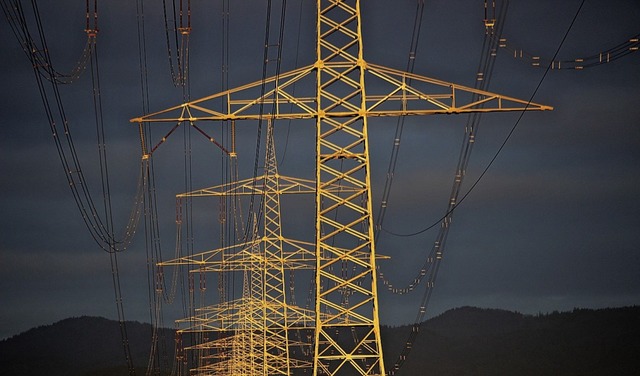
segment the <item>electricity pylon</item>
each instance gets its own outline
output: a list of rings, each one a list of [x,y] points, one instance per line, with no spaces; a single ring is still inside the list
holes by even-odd
[[[246,242],[230,247],[214,250],[159,263],[161,267],[184,265],[192,267],[192,271],[201,273],[212,271],[225,273],[239,271],[243,273],[243,291],[240,299],[197,309],[197,315],[177,321],[188,326],[178,330],[179,334],[190,332],[201,333],[212,332],[217,338],[211,341],[204,341],[185,349],[194,351],[213,350],[204,361],[200,361],[191,371],[198,375],[290,375],[293,368],[311,368],[310,362],[291,356],[290,351],[293,346],[311,345],[290,340],[289,337],[294,330],[312,330],[315,324],[313,311],[288,304],[284,273],[300,269],[313,269],[315,263],[313,244],[286,238],[282,235],[280,205],[281,189],[276,157],[272,121],[268,119],[264,176],[257,178],[181,194],[177,198],[239,196],[260,195],[263,236],[259,235],[259,219],[254,215],[251,237]],[[313,186],[307,181],[284,177],[283,192],[293,189],[291,193],[313,193]]]
[[[385,375],[379,322],[375,248],[373,238],[368,131],[368,118],[373,117],[469,113],[476,112],[551,110],[551,107],[368,63],[363,57],[360,0],[317,0],[317,31],[316,61],[311,65],[186,103],[132,120],[132,122],[169,122],[197,127],[196,122],[210,121],[278,119],[314,119],[316,124],[316,179],[314,186],[316,204],[315,223],[315,309],[313,374],[337,375],[341,373],[367,375]],[[262,112],[264,104],[272,105],[273,112],[266,114]]]

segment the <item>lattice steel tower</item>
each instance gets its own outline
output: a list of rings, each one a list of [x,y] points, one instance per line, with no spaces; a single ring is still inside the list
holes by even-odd
[[[314,347],[313,374],[337,375],[341,374],[386,375],[382,352],[376,281],[376,253],[374,248],[368,136],[368,121],[369,117],[445,114],[503,111],[550,110],[550,107],[367,63],[363,57],[360,0],[317,0],[317,30],[316,61],[311,65],[132,120],[132,122],[165,122],[184,123],[195,127],[196,122],[242,120],[316,119],[316,178],[313,189],[316,204],[314,257],[315,281],[315,309],[313,313]],[[285,327],[264,321],[264,326],[273,325],[279,330],[261,344],[265,348],[286,347]],[[296,310],[281,311],[284,318],[288,314],[306,317],[307,313]],[[238,317],[222,312],[216,312],[228,321]],[[272,105],[273,112],[266,114],[261,111],[265,104]],[[306,187],[305,182],[291,180],[291,186]],[[268,276],[273,282],[282,277],[281,272]],[[265,368],[260,374],[281,374]],[[300,94],[308,87],[312,92]],[[278,194],[287,191],[280,186]],[[282,244],[269,244],[277,249]],[[297,252],[301,259],[304,251]],[[279,287],[281,281],[272,284]]]

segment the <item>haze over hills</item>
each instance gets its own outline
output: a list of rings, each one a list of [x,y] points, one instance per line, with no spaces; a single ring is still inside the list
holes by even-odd
[[[503,310],[463,307],[448,311],[423,323],[420,332],[406,361],[396,375],[520,375],[637,375],[640,368],[640,306],[594,310],[584,309],[531,316]],[[96,317],[81,317],[63,320],[54,324],[35,328],[0,342],[0,375],[40,375],[43,371],[52,376],[62,375],[73,376],[127,375],[118,322]],[[149,355],[151,331],[150,325],[129,321],[126,326],[134,364],[143,375]],[[411,330],[411,326],[382,327],[383,346],[386,356],[387,370],[391,369]],[[164,369],[170,369],[173,349],[174,330],[166,329],[161,332],[162,344],[167,350],[168,363],[164,364]]]

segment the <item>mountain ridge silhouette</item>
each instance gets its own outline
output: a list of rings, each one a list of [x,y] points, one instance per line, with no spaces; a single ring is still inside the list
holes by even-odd
[[[451,376],[482,375],[565,375],[569,376],[624,375],[637,375],[640,370],[640,306],[598,309],[576,309],[572,311],[530,315],[505,310],[470,307],[455,308],[423,322],[410,354],[395,376],[426,375]],[[38,376],[44,372],[51,376],[89,376],[128,375],[118,322],[100,317],[83,316],[65,319],[50,325],[39,326],[0,341],[0,375]],[[148,361],[152,329],[150,324],[128,321],[126,327],[134,365],[138,374],[144,374]],[[381,327],[383,348],[387,370],[391,370],[413,326]],[[173,360],[174,329],[161,329],[159,332],[165,355],[159,358],[163,373],[169,373]]]

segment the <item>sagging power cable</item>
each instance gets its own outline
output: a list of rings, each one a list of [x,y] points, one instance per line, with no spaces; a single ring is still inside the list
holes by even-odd
[[[110,220],[110,214],[106,213],[107,218],[103,218],[97,209],[82,169],[79,157],[76,151],[61,95],[46,41],[45,33],[40,17],[36,2],[32,0],[32,10],[34,22],[36,24],[38,41],[33,38],[28,19],[21,2],[17,1],[2,0],[0,3],[7,19],[17,39],[25,51],[31,52],[27,55],[32,66],[45,112],[54,141],[58,155],[77,207],[90,234],[100,248],[107,252],[116,252],[123,251],[131,241],[136,229],[141,210],[141,201],[140,178],[138,182],[138,190],[122,239],[117,239],[112,235],[112,231],[107,224]],[[107,173],[106,169],[101,169],[101,177]],[[101,126],[97,124],[98,134]]]
[[[426,307],[432,294],[433,288],[432,283],[425,291],[422,298],[421,306],[408,339],[403,350],[397,360],[394,366],[388,373],[393,376],[406,360],[413,346],[415,338],[420,329],[426,313]],[[463,197],[458,202],[454,204],[443,218],[444,222],[477,185],[501,152],[522,119],[528,105],[524,108],[511,130],[492,159],[479,177]],[[583,6],[585,1],[582,1],[555,52],[553,60],[557,57],[579,14]],[[551,68],[550,64],[545,71],[529,99],[529,103],[532,102],[548,73]],[[437,262],[431,269],[429,281],[435,280],[441,263]]]

